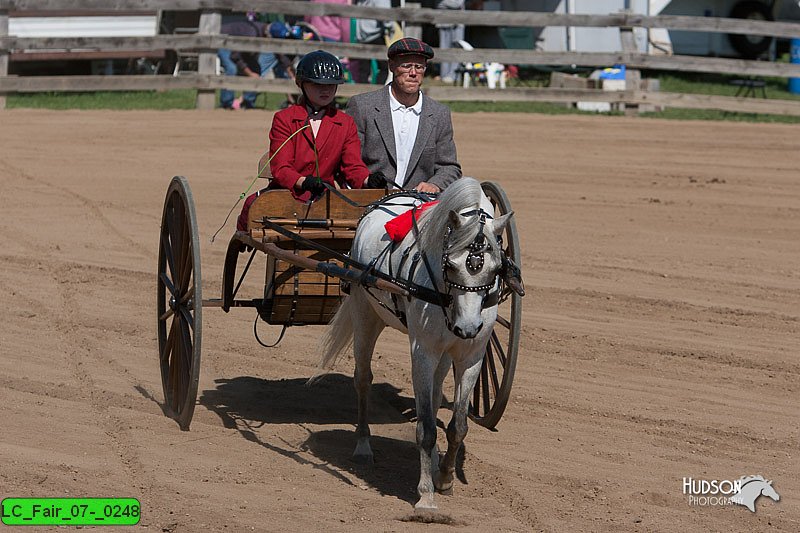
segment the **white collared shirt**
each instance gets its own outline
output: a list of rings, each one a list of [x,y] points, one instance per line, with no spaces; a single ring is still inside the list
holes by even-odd
[[[421,112],[423,95],[420,91],[418,101],[412,106],[407,107],[399,102],[394,96],[390,88],[389,92],[397,161],[397,172],[395,180],[399,185],[404,185],[406,178],[406,173],[417,134]]]

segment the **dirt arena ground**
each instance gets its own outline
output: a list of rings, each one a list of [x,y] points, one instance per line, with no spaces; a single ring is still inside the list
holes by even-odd
[[[458,152],[466,174],[500,182],[512,200],[523,250],[526,287],[520,357],[511,401],[496,433],[471,425],[461,476],[452,496],[437,496],[444,524],[409,522],[418,472],[407,345],[401,335],[389,331],[378,343],[372,432],[377,464],[368,468],[351,463],[355,409],[348,359],[319,387],[302,386],[316,360],[317,327],[292,328],[277,349],[262,349],[252,337],[252,311],[205,311],[199,403],[189,433],[163,415],[155,333],[155,278],[161,208],[170,177],[187,175],[194,193],[201,232],[205,297],[217,295],[231,223],[213,245],[208,240],[255,172],[272,114],[265,112],[58,112],[17,110],[0,112],[0,426],[0,497],[137,497],[144,507],[139,529],[172,532],[219,531],[800,531],[800,174],[800,138],[797,126],[667,121],[614,117],[469,114],[454,116]],[[759,473],[772,481],[781,501],[760,497],[755,514],[740,506],[690,506],[682,479],[723,480]],[[258,292],[259,273],[250,279]],[[265,338],[277,333],[264,325]]]

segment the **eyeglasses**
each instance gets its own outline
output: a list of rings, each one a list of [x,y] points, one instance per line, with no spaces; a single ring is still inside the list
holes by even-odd
[[[418,72],[422,72],[424,73],[427,67],[425,64],[411,63],[402,63],[397,66],[398,70],[402,72],[409,72],[413,69]]]

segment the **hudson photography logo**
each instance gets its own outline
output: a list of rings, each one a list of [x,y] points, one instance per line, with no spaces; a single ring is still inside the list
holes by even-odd
[[[712,480],[688,478],[684,477],[682,482],[683,494],[687,496],[689,505],[696,506],[730,506],[739,505],[747,507],[752,513],[756,511],[756,500],[762,495],[770,498],[776,502],[780,500],[780,496],[772,486],[772,482],[759,475],[746,476],[733,480]]]

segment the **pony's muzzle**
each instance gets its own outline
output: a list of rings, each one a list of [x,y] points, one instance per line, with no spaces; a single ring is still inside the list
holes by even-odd
[[[456,324],[452,330],[454,334],[458,337],[462,339],[471,339],[477,336],[477,334],[481,331],[483,327],[483,323],[481,322],[476,327],[462,328]]]

